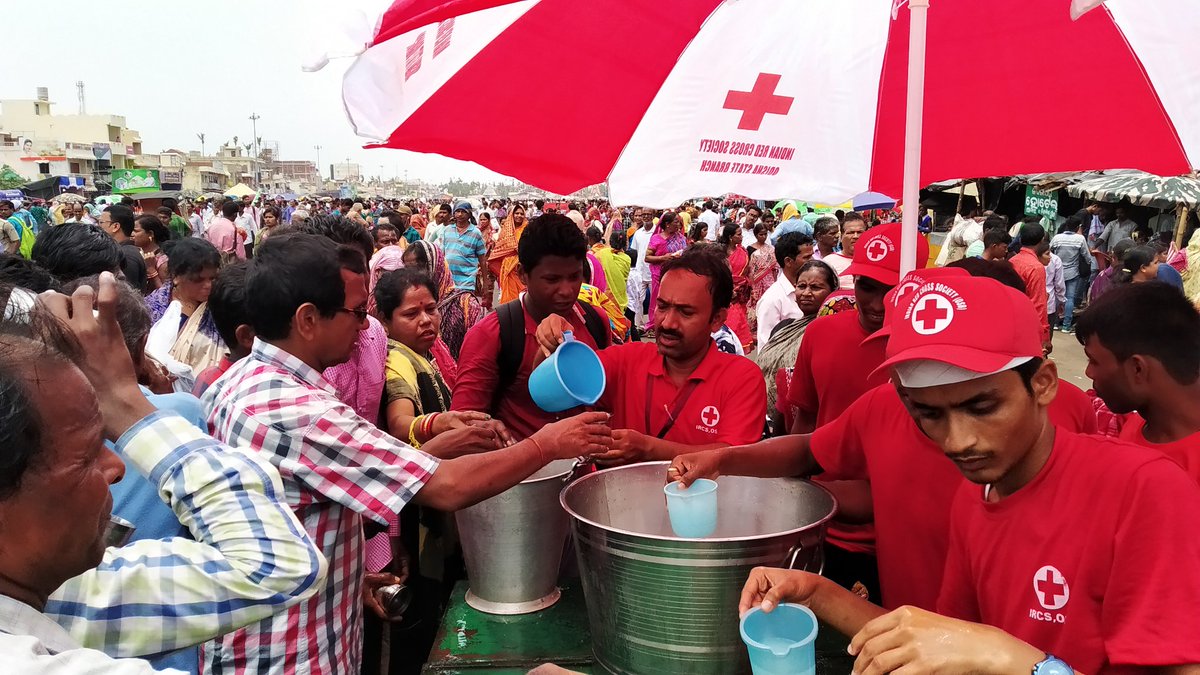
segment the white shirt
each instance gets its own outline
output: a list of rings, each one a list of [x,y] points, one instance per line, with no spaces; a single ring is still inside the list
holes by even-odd
[[[698,220],[708,225],[707,240],[711,242],[715,242],[717,237],[720,226],[720,219],[716,212],[709,210],[705,210],[699,215]]]
[[[838,276],[839,290],[846,290],[853,291],[854,287],[854,281],[853,276],[844,274],[844,271],[849,267],[852,262],[852,258],[846,256],[840,252],[836,252],[823,258],[822,261],[831,266]]]
[[[426,230],[424,236],[424,240],[431,243],[437,243],[441,238],[441,232],[446,226],[435,222],[431,222],[426,226]]]
[[[647,229],[641,226],[631,239],[630,248],[636,249],[638,256],[634,269],[644,276],[648,271],[645,260],[646,251],[649,242],[653,234],[653,229]]]
[[[758,302],[756,311],[757,319],[757,342],[759,349],[767,343],[773,329],[784,320],[792,318],[801,318],[803,314],[795,300],[795,287],[781,270],[776,280],[763,294]]]

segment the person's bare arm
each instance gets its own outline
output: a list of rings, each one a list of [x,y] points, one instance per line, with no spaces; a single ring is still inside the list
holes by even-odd
[[[843,480],[837,481],[822,482],[821,485],[833,494],[837,502],[837,521],[853,524],[868,524],[874,522],[873,507],[873,501],[869,482],[865,480]]]
[[[726,447],[683,455],[674,458],[668,472],[668,480],[680,480],[686,487],[699,478],[715,479],[720,475],[739,475],[765,478],[809,475],[821,469],[811,454],[809,435],[790,435],[765,440],[751,445]]]
[[[796,435],[810,434],[816,429],[816,412],[797,409],[796,416],[789,433]]]
[[[872,621],[886,614],[886,610],[866,600],[854,593],[821,576],[803,571],[774,568],[760,567],[753,569],[743,588],[739,605],[739,614],[760,606],[766,612],[772,611],[781,603],[789,602],[802,604],[810,608],[819,619],[846,636],[854,636]]]

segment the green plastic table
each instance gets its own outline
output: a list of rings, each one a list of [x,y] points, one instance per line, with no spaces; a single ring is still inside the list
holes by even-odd
[[[562,598],[553,606],[538,613],[516,616],[498,616],[481,613],[465,603],[466,581],[457,584],[451,596],[428,660],[423,669],[423,675],[522,675],[543,663],[554,663],[568,669],[595,675],[604,675],[608,672],[596,662],[592,653],[585,602],[579,580],[573,580],[562,587]],[[817,639],[817,671],[819,675],[843,675],[850,672],[852,663],[845,650],[849,641],[832,629],[822,628]]]

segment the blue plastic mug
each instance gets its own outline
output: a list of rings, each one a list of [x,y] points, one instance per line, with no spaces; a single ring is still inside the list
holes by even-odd
[[[678,537],[699,538],[711,535],[716,530],[718,515],[717,482],[707,479],[697,479],[690,487],[683,489],[680,482],[672,482],[663,487],[667,502],[668,513],[672,529]]]
[[[740,634],[747,648],[754,675],[815,675],[815,640],[818,630],[818,621],[810,609],[799,604],[785,603],[777,606],[772,612],[768,613],[757,607],[747,612],[740,620]]]
[[[571,331],[563,333],[564,340],[548,358],[531,372],[528,383],[529,393],[537,406],[547,412],[556,413],[582,405],[591,405],[597,402],[605,390],[606,380],[604,369],[597,354],[587,345],[574,340]]]

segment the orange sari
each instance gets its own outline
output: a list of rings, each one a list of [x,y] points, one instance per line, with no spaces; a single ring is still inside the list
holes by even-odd
[[[520,238],[528,224],[526,219],[519,228],[515,226],[511,212],[501,224],[499,235],[488,258],[489,271],[498,282],[501,290],[500,303],[505,303],[517,299],[524,286],[517,271],[517,248]]]

